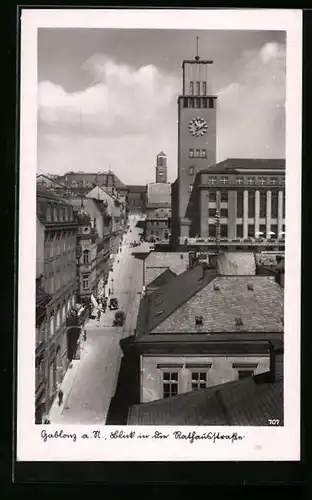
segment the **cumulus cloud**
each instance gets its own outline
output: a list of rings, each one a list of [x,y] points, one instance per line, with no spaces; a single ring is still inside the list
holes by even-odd
[[[69,93],[60,85],[47,81],[40,82],[38,92],[38,167],[40,171],[61,173],[70,170],[98,171],[112,168],[124,183],[143,183],[154,180],[154,168],[156,155],[162,149],[168,154],[169,176],[171,181],[175,180],[177,165],[177,97],[181,90],[181,75],[168,74],[151,64],[137,69],[118,64],[102,55],[95,55],[85,63],[83,70],[88,72],[93,78],[92,84],[82,92]],[[233,64],[227,76],[228,84],[216,90],[219,96],[217,122],[218,140],[217,160],[229,157],[284,157],[285,139],[285,48],[277,43],[267,43],[258,52],[246,51]]]

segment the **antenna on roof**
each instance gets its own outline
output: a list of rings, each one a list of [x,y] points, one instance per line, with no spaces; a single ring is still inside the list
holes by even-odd
[[[199,38],[197,35],[196,40],[196,55],[195,60],[199,61],[198,60],[200,59],[199,54]]]

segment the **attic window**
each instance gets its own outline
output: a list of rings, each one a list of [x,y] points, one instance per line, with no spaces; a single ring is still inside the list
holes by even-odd
[[[220,291],[220,288],[218,284],[214,284],[213,287],[214,291]]]
[[[204,326],[203,325],[203,316],[197,316],[195,317],[195,321],[196,327]]]
[[[241,330],[241,329],[244,325],[243,321],[241,317],[237,317],[236,316],[235,321],[236,330]]]
[[[253,285],[252,283],[248,283],[247,286],[247,290],[249,291],[253,291],[254,290]]]

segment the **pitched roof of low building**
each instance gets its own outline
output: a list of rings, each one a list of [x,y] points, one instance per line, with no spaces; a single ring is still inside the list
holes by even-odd
[[[133,406],[129,410],[128,425],[185,425],[194,426],[201,425],[210,426],[214,425],[243,426],[267,426],[273,414],[282,426],[284,421],[283,412],[283,373],[280,369],[276,374],[274,382],[270,380],[268,372],[243,379],[179,395],[173,397]]]
[[[177,276],[170,268],[165,269],[165,272],[162,268],[160,269],[155,268],[156,274],[155,280],[154,278],[152,281],[148,282],[148,286],[150,289],[154,288],[158,288],[168,283],[169,281]],[[151,271],[154,270],[153,268]],[[160,275],[159,273],[160,270]]]
[[[185,271],[188,267],[189,261],[189,257],[188,252],[162,252],[152,251],[146,260],[146,270],[154,268],[163,269],[170,268],[174,273],[178,275]]]

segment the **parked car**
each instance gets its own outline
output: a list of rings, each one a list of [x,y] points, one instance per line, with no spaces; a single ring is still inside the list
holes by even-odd
[[[113,322],[113,326],[123,326],[125,322],[126,316],[124,312],[120,310],[115,313],[115,318]]]
[[[114,298],[110,298],[109,307],[110,310],[117,310],[119,307],[117,298],[113,297]]]

